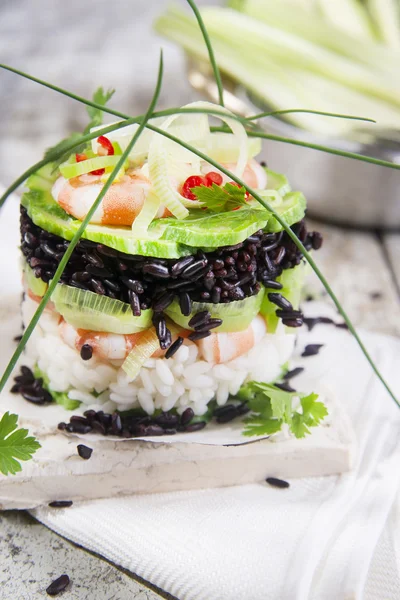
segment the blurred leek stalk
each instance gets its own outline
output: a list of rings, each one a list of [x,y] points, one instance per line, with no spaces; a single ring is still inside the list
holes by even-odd
[[[205,7],[201,12],[212,43],[218,64],[223,74],[244,87],[259,100],[260,105],[275,109],[302,108],[363,115],[376,119],[380,131],[400,130],[400,0],[368,0],[363,3],[357,0],[231,0],[226,8]],[[191,55],[201,60],[208,61],[207,51],[195,19],[179,8],[172,6],[156,20],[155,27],[158,32],[179,44]],[[360,125],[344,120],[335,121],[303,114],[292,114],[285,118],[295,125],[315,133],[344,137],[354,136]]]

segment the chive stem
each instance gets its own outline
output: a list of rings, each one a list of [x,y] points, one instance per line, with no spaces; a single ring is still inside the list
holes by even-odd
[[[207,29],[204,23],[203,19],[197,6],[193,0],[186,0],[192,9],[195,16],[203,37],[208,53],[210,62],[212,67],[215,80],[218,92],[218,101],[221,106],[224,106],[224,101],[223,97],[224,91],[219,68],[216,61],[213,48],[210,39]]]

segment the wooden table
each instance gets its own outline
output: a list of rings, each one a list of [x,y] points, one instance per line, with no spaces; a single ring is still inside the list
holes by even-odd
[[[59,0],[3,0],[0,7],[0,53],[2,62],[8,63],[89,97],[98,85],[118,88],[113,106],[132,113],[140,113],[145,109],[153,87],[157,68],[159,41],[151,32],[150,25],[155,16],[167,3],[163,0],[144,1],[139,0],[96,0],[96,4]],[[103,560],[64,540],[34,521],[27,514],[10,512],[0,515],[0,546],[2,599],[29,600],[36,597],[32,590],[44,590],[53,576],[66,571],[73,574],[74,586],[68,594],[68,599],[103,600],[150,600],[170,597]],[[361,233],[313,223],[325,237],[324,247],[317,255],[319,264],[355,324],[382,333],[400,336],[400,235],[392,234],[379,237],[374,233]],[[0,181],[7,185],[31,164],[40,158],[44,149],[72,130],[80,130],[86,123],[84,109],[72,101],[8,73],[0,72]],[[169,44],[163,44],[166,72],[160,106],[181,105],[195,97],[185,80],[182,57],[177,49]],[[320,293],[322,289],[314,277],[308,284],[313,293]]]

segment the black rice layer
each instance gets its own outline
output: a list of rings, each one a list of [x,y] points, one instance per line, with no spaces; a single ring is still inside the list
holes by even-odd
[[[175,297],[179,298],[182,313],[189,314],[192,301],[223,303],[243,299],[257,293],[261,284],[279,290],[281,286],[275,281],[283,270],[292,268],[300,263],[302,256],[296,246],[286,233],[266,233],[258,231],[242,243],[207,253],[199,250],[193,255],[178,259],[162,259],[124,254],[103,245],[82,239],[75,249],[61,278],[62,283],[130,303],[134,314],[139,315],[141,310],[153,308],[156,313],[162,313]],[[68,246],[69,242],[36,226],[29,217],[25,209],[21,206],[21,250],[36,277],[47,283],[53,276]],[[303,220],[292,227],[307,249],[319,249],[323,239],[318,232],[308,233]]]

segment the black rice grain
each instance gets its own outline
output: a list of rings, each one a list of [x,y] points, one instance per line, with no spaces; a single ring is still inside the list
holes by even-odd
[[[199,340],[210,336],[211,334],[212,333],[208,330],[200,332],[196,331],[191,333],[187,338],[194,342]]]
[[[213,318],[215,319],[211,319],[204,323],[205,324],[195,326],[195,331],[197,332],[201,332],[206,331],[217,328],[218,327],[222,324],[222,319],[221,319]]]
[[[281,383],[275,383],[275,387],[287,392],[292,393],[296,391],[286,380],[285,382]]]
[[[181,311],[184,316],[189,316],[191,312],[192,308],[192,303],[190,297],[188,293],[185,292],[180,294],[179,298],[179,302]]]
[[[67,574],[63,574],[49,585],[46,590],[47,594],[51,596],[55,596],[59,594],[67,588],[67,587],[70,583],[70,579],[68,575]]]
[[[265,287],[272,289],[280,290],[283,287],[281,283],[271,279],[263,279],[263,283]]]
[[[268,477],[267,479],[266,477],[266,482],[270,485],[274,487],[277,487],[282,489],[289,488],[290,484],[287,481],[273,477]]]
[[[172,302],[174,298],[174,292],[170,291],[166,291],[155,299],[153,303],[153,310],[156,312],[161,312],[165,310]]]
[[[289,380],[295,377],[304,371],[304,367],[297,367],[293,369],[288,371],[283,377],[283,379],[288,380]]]
[[[308,346],[307,344],[301,356],[305,357],[317,355],[322,347],[325,345],[323,344],[309,344]]]
[[[153,262],[147,263],[143,265],[143,273],[151,275],[157,278],[164,279],[168,279],[170,276],[168,268],[164,265],[158,264],[154,261]]]
[[[82,359],[82,360],[86,361],[91,359],[93,355],[93,349],[91,345],[89,344],[83,344],[80,351],[80,355]]]
[[[168,349],[165,355],[165,358],[168,359],[172,357],[178,350],[183,343],[183,341],[184,341],[182,337],[178,337],[175,341]]]
[[[182,426],[184,426],[188,425],[193,418],[194,416],[194,412],[191,408],[187,408],[182,414],[181,417],[180,422]]]
[[[64,508],[69,507],[73,505],[73,501],[61,500],[56,500],[58,501],[53,501],[48,504],[49,507],[56,508]]]
[[[86,446],[82,444],[77,445],[77,449],[78,453],[81,458],[86,460],[90,459],[93,452],[93,449]]]
[[[268,293],[268,298],[271,302],[275,304],[280,308],[284,310],[287,310],[292,311],[293,307],[291,303],[279,293]]]
[[[206,426],[206,422],[205,421],[201,421],[199,422],[193,423],[187,426],[185,430],[188,433],[197,431],[201,430]]]
[[[303,318],[301,317],[298,317],[294,318],[286,318],[282,319],[282,322],[285,326],[294,328],[301,327],[303,324]]]
[[[211,317],[211,315],[209,311],[204,310],[197,313],[190,319],[188,323],[189,327],[197,328],[197,327],[202,325],[209,321]]]

